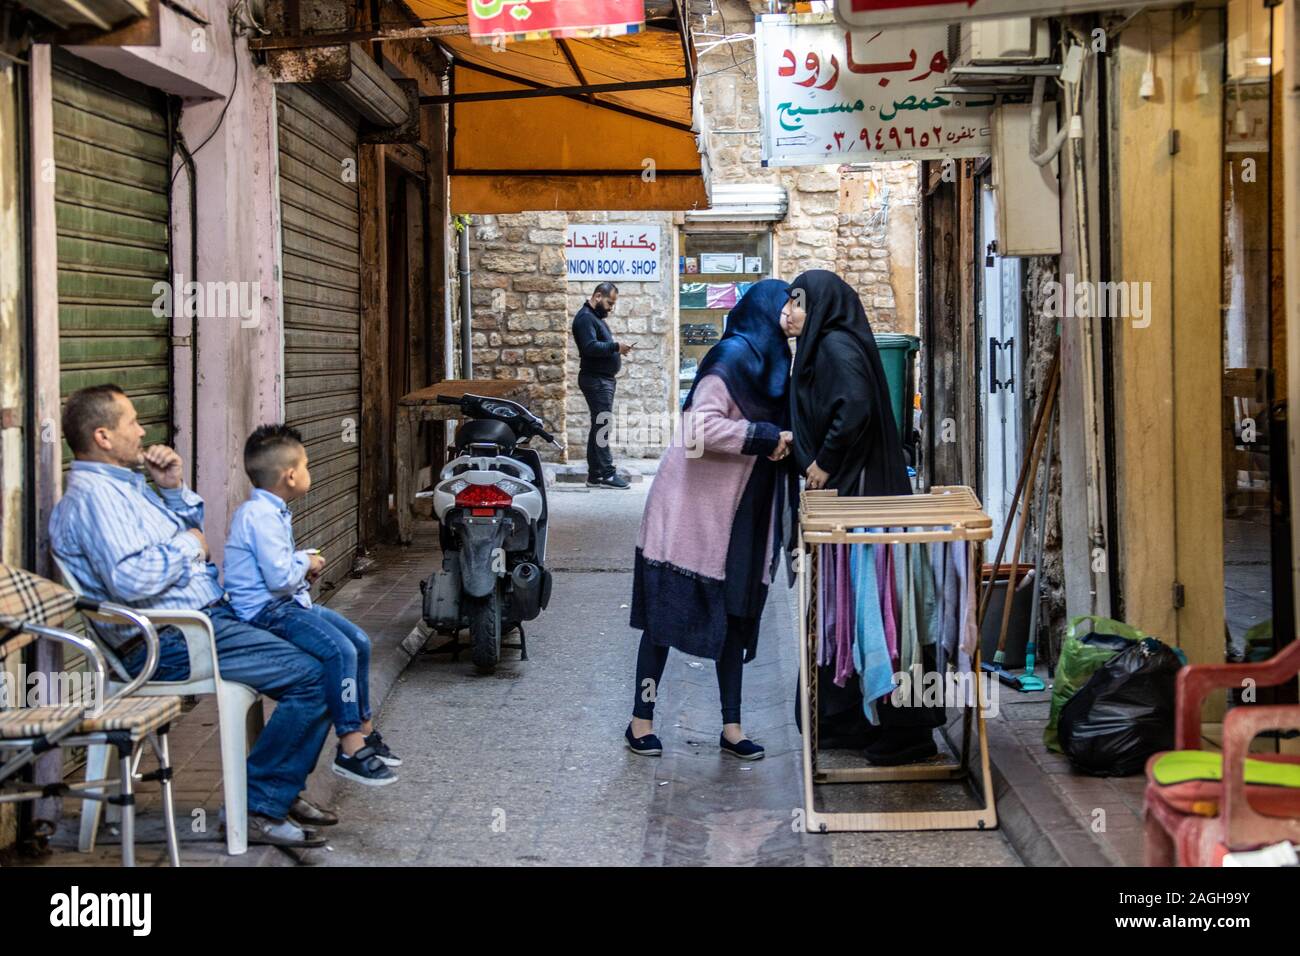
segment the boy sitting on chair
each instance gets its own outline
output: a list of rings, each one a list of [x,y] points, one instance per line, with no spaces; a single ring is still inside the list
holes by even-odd
[[[327,701],[340,745],[331,769],[337,774],[365,785],[383,786],[398,779],[390,768],[401,764],[373,726],[369,706],[369,636],[337,612],[312,604],[309,588],[326,566],[318,552],[295,549],[289,503],[307,494],[312,484],[301,433],[281,423],[258,427],[245,443],[244,468],[255,489],[234,515],[224,549],[224,583],[235,612],[241,618],[280,637],[319,660],[325,668]]]

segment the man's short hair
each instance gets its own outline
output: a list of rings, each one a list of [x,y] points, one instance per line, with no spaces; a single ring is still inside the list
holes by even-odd
[[[616,284],[606,281],[598,284],[594,289],[593,296],[598,295],[607,298],[612,294],[616,294],[618,291]]]
[[[283,423],[261,425],[249,436],[244,449],[244,468],[254,487],[261,489],[272,487],[278,482],[284,470],[294,466],[303,450],[303,439],[299,431]]]
[[[103,384],[79,389],[70,395],[64,406],[62,414],[62,428],[63,434],[74,454],[80,456],[94,449],[94,432],[99,428],[116,428],[122,413],[115,400],[119,396],[125,397],[125,392],[116,384]]]

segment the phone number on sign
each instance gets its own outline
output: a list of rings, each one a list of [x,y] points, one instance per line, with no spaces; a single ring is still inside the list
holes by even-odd
[[[942,126],[919,129],[911,126],[903,127],[893,126],[861,129],[856,137],[866,149],[880,151],[938,147],[942,145],[955,146],[966,140],[976,138],[978,130],[972,126],[961,127],[956,130],[948,129],[946,137]],[[848,137],[847,132],[837,132],[831,135],[834,141],[825,144],[826,151],[848,152],[857,143]]]

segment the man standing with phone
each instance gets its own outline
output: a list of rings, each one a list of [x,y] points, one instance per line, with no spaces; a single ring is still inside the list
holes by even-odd
[[[616,474],[607,429],[612,421],[616,374],[620,371],[622,358],[633,348],[630,344],[616,342],[605,320],[613,310],[618,298],[618,288],[611,282],[601,282],[575,315],[572,330],[580,357],[578,383],[589,408],[590,426],[587,444],[588,486],[625,489],[629,487],[628,481]],[[598,438],[602,426],[606,428],[603,441]]]

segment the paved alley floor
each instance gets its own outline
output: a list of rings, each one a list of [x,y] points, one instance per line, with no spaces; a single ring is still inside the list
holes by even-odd
[[[637,634],[628,625],[633,546],[649,479],[623,492],[557,484],[552,496],[551,565],[556,575],[550,608],[528,626],[529,661],[509,650],[494,676],[477,676],[466,655],[454,663],[446,655],[417,654],[384,702],[378,725],[404,760],[399,783],[384,788],[342,787],[333,801],[344,822],[331,833],[331,849],[302,855],[307,865],[502,865],[535,864],[623,865],[1019,865],[1000,831],[814,835],[797,832],[796,815],[801,804],[799,739],[792,719],[796,672],[791,593],[773,588],[755,661],[744,668],[746,732],[767,748],[767,759],[744,764],[718,752],[720,717],[713,664],[673,653],[660,690],[655,728],[666,746],[663,758],[638,758],[623,747],[622,733],[630,714]],[[819,787],[827,809],[896,809],[924,801],[937,808],[973,806],[963,788],[948,784]]]

